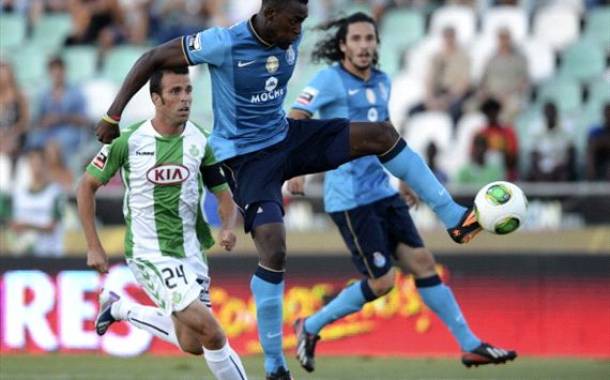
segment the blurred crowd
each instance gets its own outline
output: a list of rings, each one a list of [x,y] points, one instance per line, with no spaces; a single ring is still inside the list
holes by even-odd
[[[500,179],[540,182],[567,181],[610,181],[610,97],[605,100],[593,122],[586,126],[584,147],[580,148],[574,137],[573,118],[579,116],[564,112],[556,97],[550,96],[540,103],[535,117],[528,117],[525,134],[516,126],[533,110],[532,100],[543,91],[532,75],[531,56],[524,53],[512,27],[500,27],[493,31],[493,52],[486,56],[477,79],[472,76],[473,51],[463,43],[460,29],[445,24],[439,32],[439,41],[420,70],[422,94],[400,111],[402,128],[413,129],[418,118],[431,113],[443,113],[449,122],[449,144],[466,135],[467,143],[457,144],[466,158],[458,167],[445,166],[439,156],[445,149],[443,143],[433,139],[426,142],[423,152],[434,171],[443,182],[478,185]],[[0,223],[13,238],[12,251],[57,253],[61,252],[61,222],[66,194],[72,194],[75,180],[97,147],[92,131],[95,120],[91,115],[92,97],[86,95],[81,82],[69,80],[67,64],[61,50],[52,52],[45,61],[44,82],[28,82],[25,90],[15,71],[28,62],[14,62],[5,50],[0,58]],[[48,15],[69,15],[71,27],[61,42],[62,48],[82,46],[95,48],[95,66],[99,71],[110,52],[118,46],[149,46],[214,25],[229,25],[256,12],[261,0],[0,0],[2,15],[19,14],[27,19],[26,35],[37,29],[37,24]],[[419,10],[429,25],[436,10],[449,6],[472,8],[479,15],[497,6],[523,8],[528,15],[557,3],[579,6],[579,28],[585,28],[588,11],[610,7],[607,0],[380,0],[358,1],[336,0],[310,0],[310,14],[315,20],[323,21],[348,8],[367,7],[384,27],[385,16],[397,9]],[[604,50],[604,84],[610,87],[610,45]],[[463,128],[465,119],[475,118],[477,128]],[[394,83],[394,96],[411,91]],[[553,51],[553,64],[560,58],[563,47]],[[588,82],[579,88],[587,98],[591,84]],[[404,61],[401,69],[391,75],[396,78],[406,71]],[[407,50],[402,57],[410,57]]]

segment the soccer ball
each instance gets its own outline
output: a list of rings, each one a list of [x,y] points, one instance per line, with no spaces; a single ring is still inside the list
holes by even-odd
[[[503,235],[516,231],[525,222],[527,207],[527,199],[523,192],[519,187],[512,183],[503,181],[498,181],[487,184],[477,193],[474,203],[477,220],[483,229],[491,233]]]

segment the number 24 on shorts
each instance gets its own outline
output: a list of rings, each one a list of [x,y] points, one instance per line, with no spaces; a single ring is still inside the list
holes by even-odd
[[[179,265],[173,269],[170,267],[164,268],[162,271],[164,278],[165,284],[169,289],[173,289],[178,285],[174,282],[179,280],[181,277],[185,284],[189,284],[184,273],[183,265]]]

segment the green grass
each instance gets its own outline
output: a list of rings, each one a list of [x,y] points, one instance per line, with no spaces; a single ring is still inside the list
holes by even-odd
[[[352,357],[347,358],[329,357],[318,358],[316,373],[307,374],[292,359],[289,364],[296,380],[358,380],[459,379],[478,379],[551,380],[572,379],[583,380],[610,379],[610,360],[584,360],[569,358],[543,359],[533,358],[520,358],[516,361],[507,365],[466,369],[455,359],[416,359]],[[105,356],[81,355],[10,356],[0,356],[0,379],[5,380],[126,380],[213,379],[202,358],[188,357],[159,357],[147,356],[125,359]],[[263,380],[262,357],[247,357],[244,361],[250,380]]]

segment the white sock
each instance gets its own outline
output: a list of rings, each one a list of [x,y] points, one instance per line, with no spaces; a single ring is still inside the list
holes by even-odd
[[[181,348],[178,342],[173,321],[170,315],[163,313],[161,309],[130,302],[123,299],[121,299],[112,305],[111,312],[112,316],[118,320],[124,320],[136,327],[142,329],[163,340],[174,345],[179,348]]]
[[[247,377],[239,356],[232,349],[227,342],[224,347],[218,350],[209,350],[204,347],[204,356],[210,369],[216,378],[218,380],[247,380]]]

